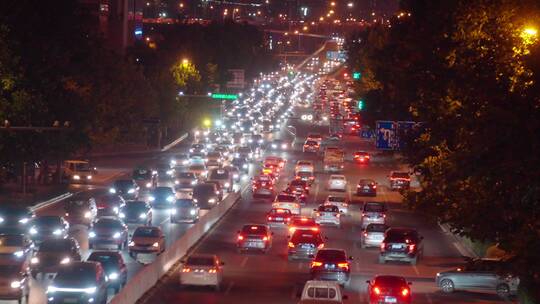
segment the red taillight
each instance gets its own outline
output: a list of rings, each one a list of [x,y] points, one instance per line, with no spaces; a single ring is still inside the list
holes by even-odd
[[[375,189],[378,187],[375,185],[373,185],[372,188]]]
[[[415,248],[415,244],[409,244],[408,246],[409,252],[413,252]]]
[[[268,218],[268,221],[271,221],[273,219],[270,215]]]
[[[295,247],[294,243],[290,242],[288,242],[288,247],[291,248],[295,248]]]
[[[378,295],[381,293],[380,289],[377,287],[373,287],[372,289],[375,294]]]
[[[311,266],[312,267],[318,267],[322,266],[323,263],[321,262],[316,261],[312,261]]]
[[[187,267],[184,267],[182,270],[182,272],[186,273],[191,272],[191,269]]]
[[[410,292],[408,288],[402,288],[401,293],[401,295],[405,297],[409,295]]]
[[[316,212],[316,216],[320,216],[320,213],[318,212]]]
[[[324,243],[320,243],[322,244],[318,245],[318,249],[320,249],[324,248]]]
[[[241,235],[238,235],[238,240],[242,240],[245,238]]]
[[[264,236],[263,239],[263,241],[268,241],[268,237],[266,236]]]
[[[303,189],[307,190],[310,188],[306,187]]]
[[[386,244],[383,242],[382,244],[381,242],[380,249],[381,251],[385,251]]]
[[[345,263],[338,263],[338,267],[342,268],[346,270],[349,270],[349,265],[346,261]]]
[[[215,273],[218,271],[215,269],[211,269],[207,272],[211,273]]]
[[[362,234],[366,237],[369,235],[367,234],[369,233],[365,232]]]

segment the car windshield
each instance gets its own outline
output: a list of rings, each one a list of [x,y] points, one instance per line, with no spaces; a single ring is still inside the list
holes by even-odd
[[[193,200],[189,199],[180,199],[175,202],[176,207],[187,208],[195,206]]]
[[[315,145],[319,144],[315,141],[309,140],[310,141],[306,141],[306,145]]]
[[[385,212],[385,207],[383,204],[379,203],[366,203],[364,207],[364,211],[367,212]]]
[[[122,223],[119,220],[106,218],[102,218],[98,220],[94,225],[95,228],[115,228],[122,229],[123,227]]]
[[[194,196],[203,195],[210,195],[214,194],[214,186],[210,184],[206,184],[202,185],[199,185],[194,188],[193,193]]]
[[[75,163],[75,170],[78,171],[90,171],[91,169],[90,164],[86,162],[82,162],[78,163]]]
[[[165,195],[172,195],[174,194],[172,189],[169,187],[157,187],[153,192],[154,195],[160,195],[158,196]]]
[[[346,256],[344,252],[345,251],[337,250],[319,250],[317,253],[316,259],[319,260],[341,261],[345,261],[346,260]]]
[[[179,179],[180,178],[191,179],[195,179],[195,175],[193,173],[189,172],[182,172],[178,174]]]
[[[410,174],[406,172],[393,172],[391,176],[392,178],[396,178],[407,179],[411,176],[408,175]]]
[[[57,226],[62,224],[61,218],[57,216],[41,216],[39,217],[38,217],[33,220],[33,224],[37,226],[53,226],[57,225]]]
[[[133,201],[128,203],[127,202],[126,209],[129,210],[144,210],[148,208],[147,204],[145,202],[141,201]]]
[[[93,267],[84,266],[72,266],[65,268],[61,268],[58,272],[53,281],[53,285],[57,287],[82,288],[87,288],[90,286],[96,286],[96,274]],[[83,292],[83,290],[80,291]]]
[[[318,211],[323,212],[339,212],[339,210],[337,206],[331,205],[325,205],[323,206],[319,206]]]
[[[369,232],[385,232],[388,227],[386,225],[382,224],[370,224],[366,227],[366,231]]]
[[[359,184],[364,184],[362,185],[368,184],[372,184],[376,183],[372,180],[367,179],[363,179],[359,181]]]
[[[155,228],[151,227],[138,227],[133,234],[134,237],[158,237],[159,235],[159,230]]]
[[[70,251],[71,247],[71,242],[68,242],[70,241],[63,239],[59,239],[61,240],[47,240],[42,243],[39,247],[39,252],[63,252]]]
[[[11,246],[16,247],[22,246],[23,242],[23,236],[21,235],[4,235],[0,236],[0,246],[11,247]]]
[[[284,202],[294,202],[296,198],[294,197],[296,196],[284,195],[278,195],[276,199],[277,201]]]
[[[130,180],[118,180],[114,182],[114,187],[117,188],[125,188],[132,187],[133,185],[132,181]]]
[[[267,228],[265,226],[255,225],[245,225],[242,229],[242,233],[245,234],[255,234],[259,235],[268,233],[267,232]]]
[[[291,238],[292,243],[317,243],[322,242],[322,239],[319,233],[317,232],[312,231],[308,230],[296,230]]]
[[[89,207],[88,202],[84,201],[69,201],[66,207],[67,210],[71,210],[71,211],[75,210],[79,210],[83,209],[85,210],[89,209]]]
[[[214,263],[214,258],[210,257],[202,257],[192,256],[188,258],[186,262],[186,265],[195,266],[214,266],[215,262]]]

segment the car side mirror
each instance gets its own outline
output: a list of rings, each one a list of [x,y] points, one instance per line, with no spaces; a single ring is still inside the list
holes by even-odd
[[[351,261],[355,259],[354,258],[353,256],[349,256],[348,259],[349,260]]]

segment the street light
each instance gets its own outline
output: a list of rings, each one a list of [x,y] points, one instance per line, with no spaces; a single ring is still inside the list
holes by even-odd
[[[210,128],[211,124],[211,120],[207,118],[208,119],[204,119],[203,121],[203,125],[207,128]]]
[[[189,60],[185,58],[183,59],[182,60],[182,64],[183,66],[187,66],[189,64]]]
[[[534,43],[538,40],[538,29],[530,26],[525,28],[521,31],[520,36],[522,38],[524,46],[525,45],[526,46],[530,45]]]

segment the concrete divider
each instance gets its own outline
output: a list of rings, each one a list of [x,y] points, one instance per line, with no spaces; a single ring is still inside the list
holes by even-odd
[[[196,244],[210,229],[220,218],[224,216],[229,209],[240,199],[240,193],[231,193],[220,203],[199,219],[200,220],[189,229],[160,255],[156,259],[153,263],[147,265],[134,276],[133,276],[119,293],[113,297],[110,303],[115,304],[133,304],[157,283],[161,277],[167,273],[172,266],[188,252],[190,248]]]

